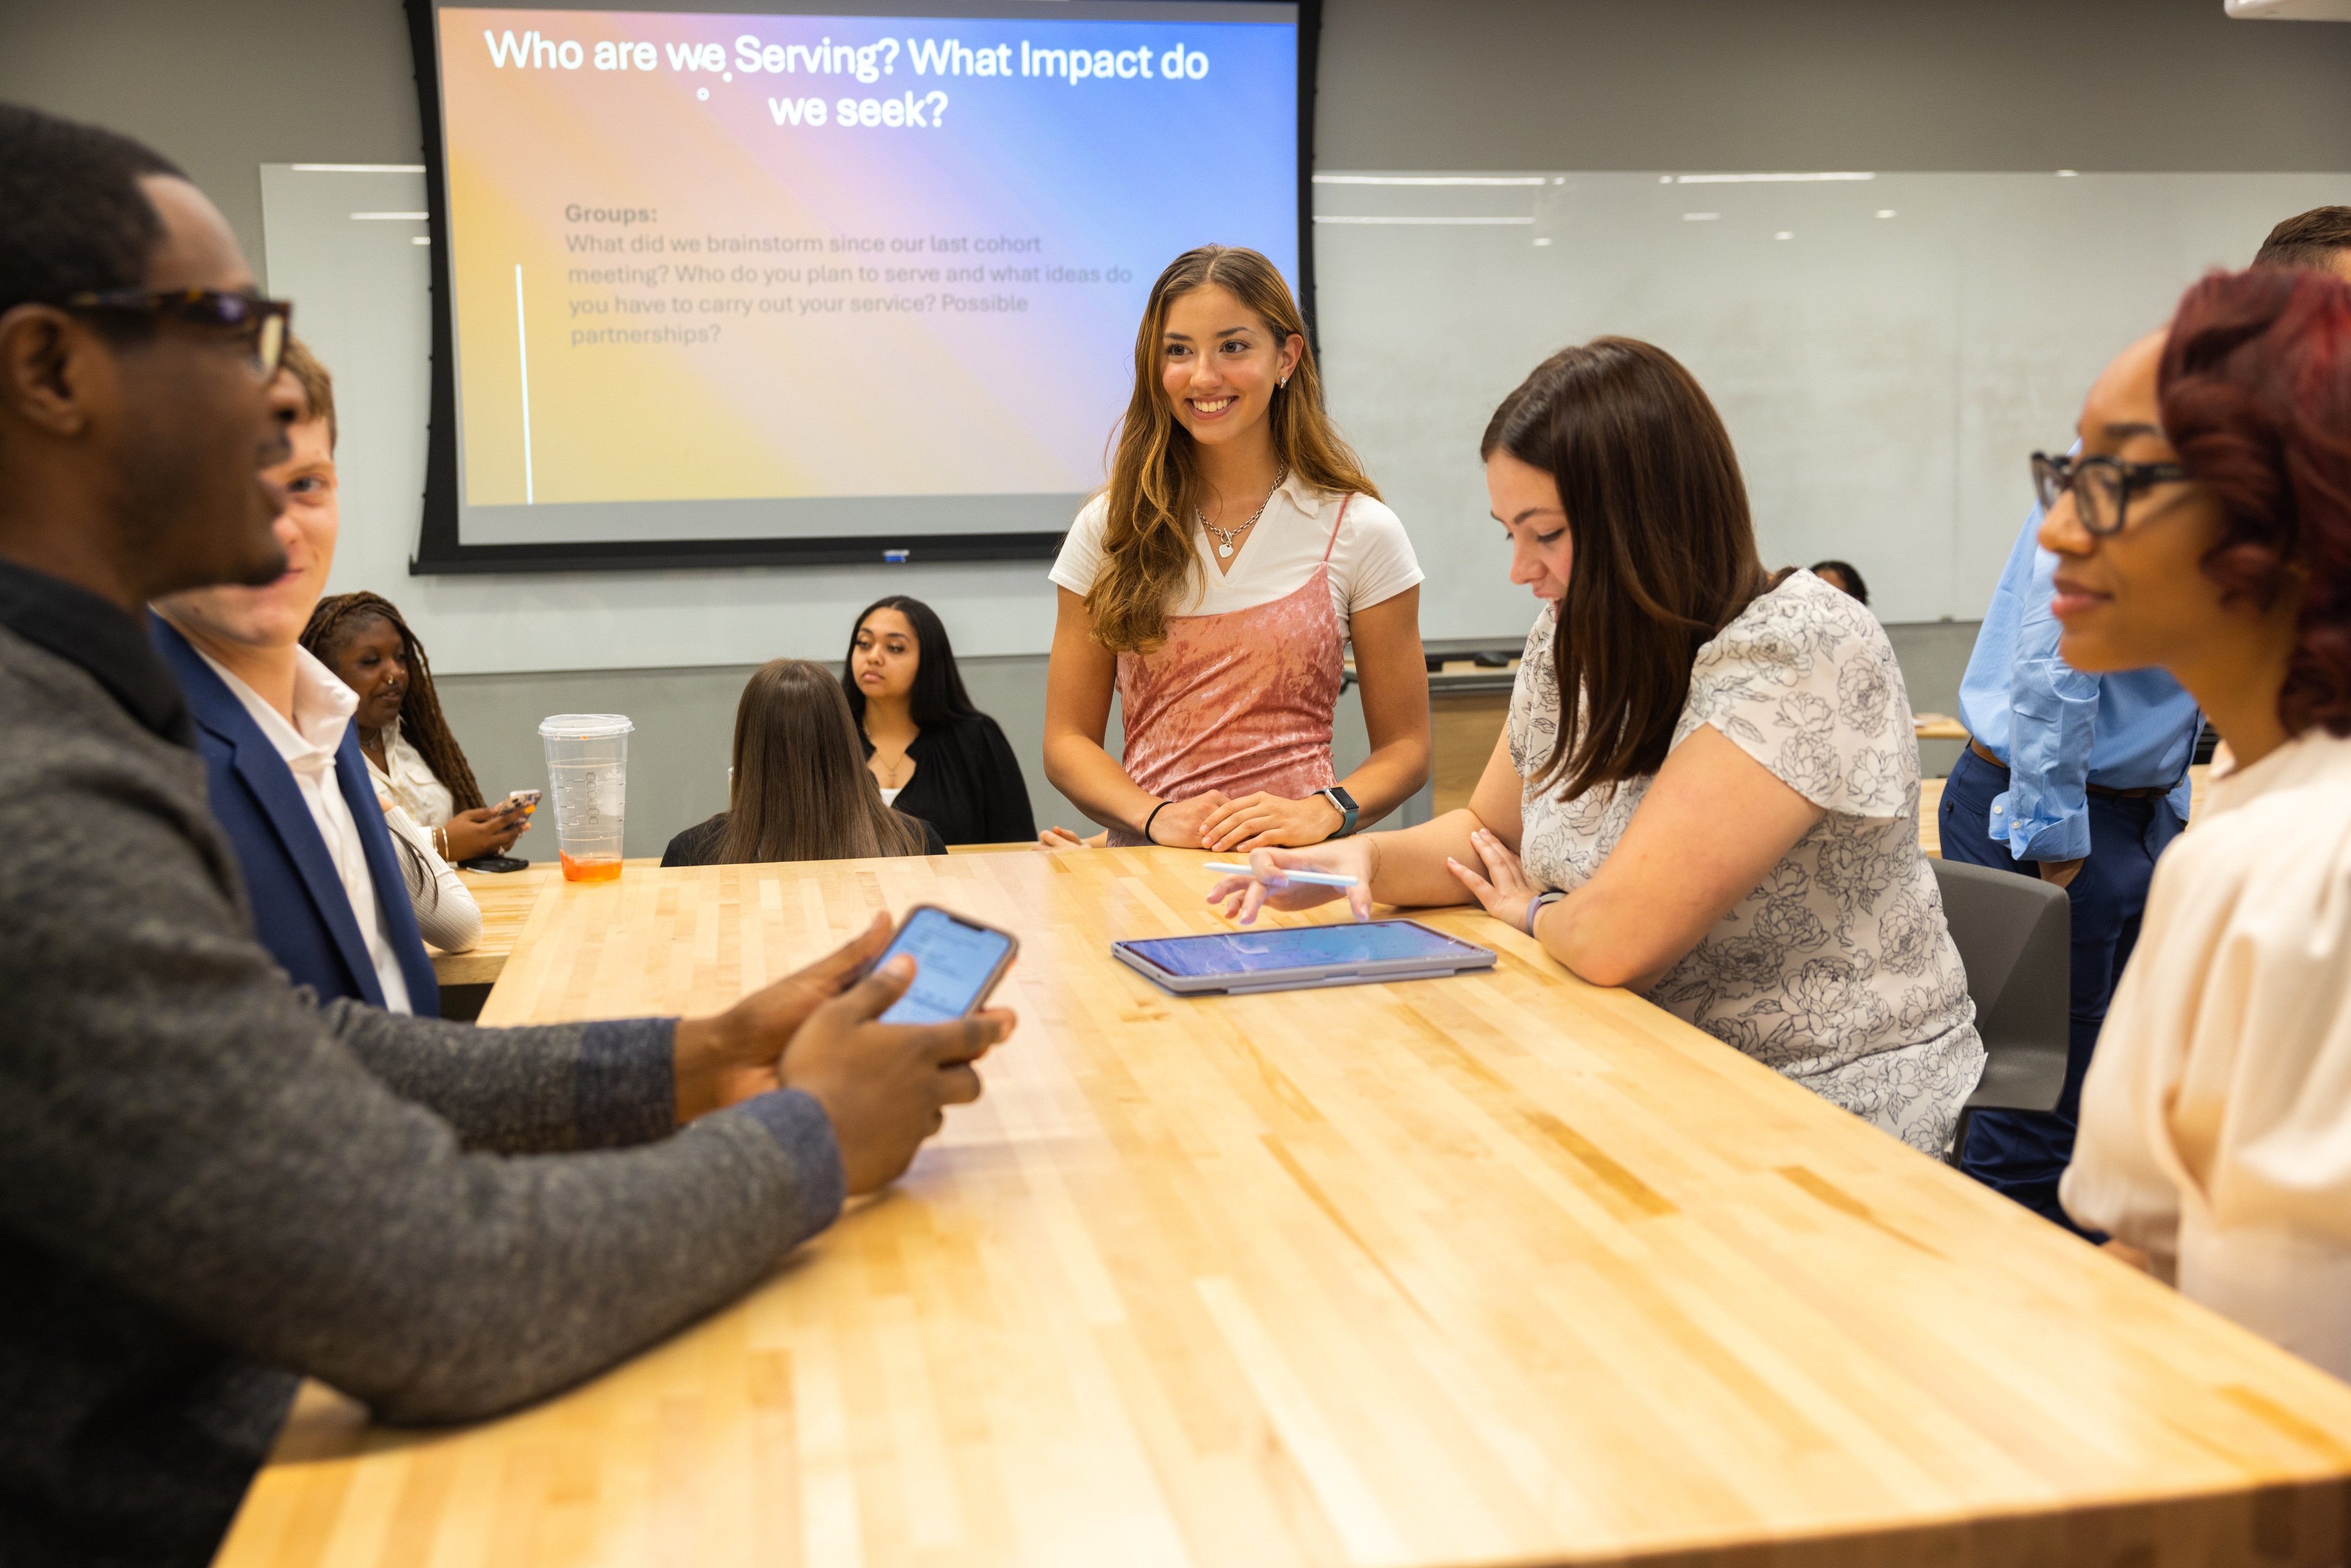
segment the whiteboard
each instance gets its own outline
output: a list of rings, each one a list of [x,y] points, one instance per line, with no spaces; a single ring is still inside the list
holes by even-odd
[[[2027,505],[2026,455],[2064,444],[2087,382],[2124,344],[2162,323],[2180,290],[2209,266],[2241,266],[2279,217],[2351,198],[2351,174],[1885,174],[1845,180],[1719,181],[1650,172],[1431,174],[1323,172],[1314,185],[1320,336],[1332,411],[1407,526],[1425,570],[1423,635],[1516,642],[1531,623],[1532,601],[1506,581],[1507,553],[1484,498],[1476,444],[1494,404],[1552,349],[1607,332],[1647,338],[1684,359],[1719,404],[1744,465],[1768,564],[1843,556],[1861,567],[1888,622],[1979,617]],[[297,302],[295,327],[335,373],[341,428],[342,538],[329,589],[372,588],[396,600],[448,674],[751,664],[779,654],[837,658],[856,609],[889,591],[922,596],[947,619],[965,656],[1040,654],[1049,650],[1055,605],[1044,562],[410,578],[423,481],[431,359],[424,222],[353,214],[423,211],[422,170],[266,164],[261,167],[267,286]]]
[[[1319,173],[1313,189],[1320,339],[1332,411],[1410,531],[1425,570],[1422,629],[1427,638],[1522,637],[1532,601],[1507,583],[1507,549],[1484,497],[1477,444],[1494,406],[1550,351],[1606,333],[1646,339],[1679,357],[1715,400],[1739,453],[1768,566],[1844,557],[1863,570],[1880,619],[1891,622],[1980,618],[2031,501],[2026,460],[2033,449],[2064,450],[2083,394],[2097,371],[2132,340],[2164,324],[2182,290],[2210,267],[2243,267],[2276,221],[2319,204],[2351,203],[2351,174],[1895,173],[1825,170],[1781,179],[1623,172]]]

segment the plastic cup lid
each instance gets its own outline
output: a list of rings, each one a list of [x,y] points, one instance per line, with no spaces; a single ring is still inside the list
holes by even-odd
[[[626,716],[604,714],[565,714],[545,717],[538,728],[543,737],[578,738],[604,738],[632,733],[633,724]]]

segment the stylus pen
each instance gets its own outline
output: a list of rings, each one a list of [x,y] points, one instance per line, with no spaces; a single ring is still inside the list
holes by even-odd
[[[1358,885],[1358,879],[1352,875],[1321,873],[1284,868],[1274,868],[1277,874],[1286,880],[1311,884],[1338,888],[1352,888]],[[1203,869],[1217,873],[1251,877],[1257,874],[1251,866],[1244,863],[1209,862]]]

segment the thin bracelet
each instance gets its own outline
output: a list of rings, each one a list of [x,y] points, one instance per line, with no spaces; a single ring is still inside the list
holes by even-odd
[[[432,831],[436,852],[445,862],[448,856],[448,845],[445,828],[435,827]]]
[[[1152,825],[1160,810],[1165,810],[1173,800],[1162,800],[1151,813],[1147,816],[1143,836],[1147,843],[1156,843],[1152,835]]]

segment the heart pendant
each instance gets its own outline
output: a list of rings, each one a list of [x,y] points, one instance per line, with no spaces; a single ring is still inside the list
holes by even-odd
[[[1228,559],[1235,553],[1232,546],[1228,544],[1219,545],[1219,555],[1223,558]]]

